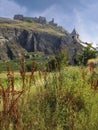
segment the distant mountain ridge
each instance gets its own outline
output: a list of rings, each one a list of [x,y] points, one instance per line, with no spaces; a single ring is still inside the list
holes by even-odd
[[[42,52],[46,54],[50,54],[53,55],[58,54],[62,47],[64,48],[68,48],[69,51],[68,52],[70,56],[70,60],[72,64],[73,63],[76,51],[77,52],[78,52],[82,51],[83,45],[81,45],[79,41],[77,39],[77,35],[76,33],[73,37],[72,34],[71,32],[71,34],[62,27],[58,26],[59,25],[54,25],[50,23],[49,24],[45,23],[39,23],[35,21],[23,20],[22,18],[22,20],[15,18],[17,16],[14,16],[14,20],[4,18],[0,18],[0,60],[3,61],[9,60],[12,59],[16,59],[20,57],[21,52],[27,53],[28,52]],[[74,29],[73,31],[75,31]]]

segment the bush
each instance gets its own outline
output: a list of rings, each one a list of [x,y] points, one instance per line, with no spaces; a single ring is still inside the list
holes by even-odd
[[[96,52],[97,54],[96,50],[92,49],[90,45],[89,45],[83,49],[82,52],[83,53],[78,53],[76,57],[77,63],[80,64],[86,65],[88,60],[94,58],[96,58]]]
[[[32,71],[32,67],[35,71],[38,70],[38,68],[39,68],[37,63],[32,61],[26,61],[26,63],[25,67],[27,72],[31,72]]]
[[[63,66],[68,65],[69,59],[68,54],[67,56],[67,51],[65,50],[61,50],[61,51],[58,56],[57,54],[54,58],[55,59],[50,60],[47,65],[48,67],[48,71],[49,69],[53,71],[54,70],[58,70],[62,68]]]

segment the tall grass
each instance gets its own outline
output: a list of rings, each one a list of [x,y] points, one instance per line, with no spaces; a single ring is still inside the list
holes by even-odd
[[[25,65],[24,58],[22,55],[21,66],[21,70],[20,72],[21,78],[20,78],[15,79],[14,71],[13,73],[9,67],[8,66],[6,85],[1,80],[0,84],[0,88],[1,106],[2,108],[0,112],[0,129],[3,130],[98,130],[98,92],[97,87],[98,87],[96,83],[98,79],[97,73],[97,69],[93,68],[89,68],[93,71],[91,71],[87,68],[82,67],[66,67],[66,66],[61,69],[60,69],[58,65],[56,71],[52,72],[47,72],[46,69],[35,72],[35,65],[33,61],[32,66],[31,74],[29,75],[28,76],[25,70]],[[92,81],[93,83],[93,88],[92,85]]]

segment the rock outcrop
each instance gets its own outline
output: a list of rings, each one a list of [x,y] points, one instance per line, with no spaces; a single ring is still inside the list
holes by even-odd
[[[72,61],[74,57],[74,56],[77,51],[81,51],[83,47],[81,44],[74,40],[70,34],[66,30],[62,32],[61,30],[57,31],[55,28],[51,28],[51,26],[43,26],[34,24],[34,26],[32,26],[32,23],[21,22],[13,20],[10,21],[12,22],[9,22],[5,20],[5,23],[4,21],[0,23],[0,60],[6,61],[6,60],[19,58],[21,53],[22,52],[26,53],[27,52],[43,52],[46,54],[51,54],[53,55],[58,53],[62,47],[64,48],[68,48],[71,59]]]

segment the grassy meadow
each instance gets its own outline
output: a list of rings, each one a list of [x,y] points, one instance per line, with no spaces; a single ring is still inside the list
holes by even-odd
[[[20,72],[13,72],[8,66],[7,71],[8,72],[2,72],[0,75],[0,130],[98,130],[98,70],[97,68],[81,67],[73,66],[75,67],[69,66],[65,66],[60,69],[59,67],[54,71],[46,71],[45,69],[41,70],[35,71],[34,63],[33,61],[31,72],[27,73],[26,74],[25,69],[24,60],[22,59],[21,65]]]

